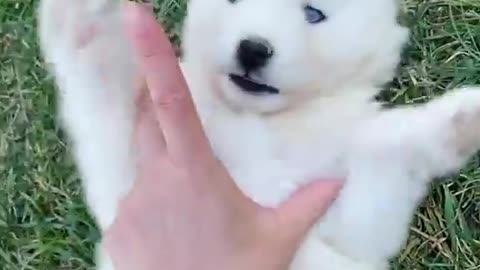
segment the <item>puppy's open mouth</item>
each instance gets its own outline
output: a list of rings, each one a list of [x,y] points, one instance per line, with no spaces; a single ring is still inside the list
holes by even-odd
[[[264,84],[259,83],[246,76],[242,76],[233,74],[229,74],[229,77],[232,82],[243,90],[249,93],[256,94],[279,94],[279,90],[277,88]]]

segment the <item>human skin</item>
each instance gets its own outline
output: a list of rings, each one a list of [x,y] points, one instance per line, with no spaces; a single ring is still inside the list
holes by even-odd
[[[141,81],[136,90],[137,112],[135,142],[139,150],[139,174],[132,190],[121,203],[115,222],[105,233],[105,243],[116,270],[156,270],[160,269],[179,270],[246,269],[287,270],[297,249],[312,225],[322,216],[337,194],[342,184],[339,180],[321,180],[304,187],[277,208],[265,208],[255,203],[241,192],[221,162],[215,157],[203,131],[187,86],[180,70],[172,48],[161,27],[148,9],[138,4],[128,3],[125,8],[126,28],[140,67]]]

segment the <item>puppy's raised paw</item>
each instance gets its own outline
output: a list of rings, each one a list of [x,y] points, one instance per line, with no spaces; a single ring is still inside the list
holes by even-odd
[[[114,219],[117,203],[133,182],[135,169],[131,144],[131,135],[133,131],[133,120],[135,109],[133,102],[134,79],[136,70],[124,27],[121,0],[42,0],[38,11],[39,21],[39,33],[43,54],[57,85],[58,97],[58,111],[61,123],[71,141],[73,152],[81,174],[89,204],[101,228],[105,229]]]
[[[99,98],[98,94],[100,90],[116,91],[116,93],[130,91],[133,86],[133,76],[135,69],[124,27],[121,0],[42,0],[38,11],[39,21],[39,35],[44,58],[64,91],[88,91],[97,92],[89,94],[89,96]],[[109,92],[103,99],[110,99],[113,92]],[[68,84],[77,86],[66,86]],[[80,87],[80,83],[85,85]]]
[[[120,23],[121,8],[119,0],[64,0],[60,1],[56,0],[42,0],[38,10],[39,36],[42,49],[47,61],[54,64],[59,61],[58,57],[71,56],[75,50],[81,49],[93,41],[98,37],[107,35],[113,32],[119,31]]]

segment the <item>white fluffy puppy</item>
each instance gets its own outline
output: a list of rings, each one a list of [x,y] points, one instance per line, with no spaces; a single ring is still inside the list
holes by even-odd
[[[427,193],[432,178],[457,171],[480,147],[480,89],[470,88],[459,89],[422,106],[385,110],[372,99],[385,83],[393,79],[408,32],[397,23],[398,2],[394,0],[193,0],[189,5],[183,40],[185,57],[182,66],[213,148],[244,192],[262,205],[276,206],[309,179],[339,177],[348,179],[338,200],[312,230],[294,259],[291,270],[373,270],[388,269],[389,259],[398,254],[407,238],[410,222],[418,205]],[[115,0],[43,0],[40,9],[40,39],[46,60],[51,64],[60,92],[60,112],[64,126],[73,142],[77,164],[82,175],[88,203],[101,227],[107,228],[115,217],[117,201],[131,188],[135,173],[130,143],[134,110],[132,99],[134,64],[120,22],[120,6]],[[96,31],[98,38],[86,45],[81,41],[90,31]],[[104,257],[100,269],[112,269]]]

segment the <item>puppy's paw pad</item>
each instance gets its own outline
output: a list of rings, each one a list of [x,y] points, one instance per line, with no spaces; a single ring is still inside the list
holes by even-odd
[[[457,152],[461,156],[470,156],[480,148],[480,88],[471,87],[473,88],[465,88],[457,90],[453,95],[452,105],[457,107],[456,110],[451,119],[452,129],[453,134],[451,143],[453,144]]]

